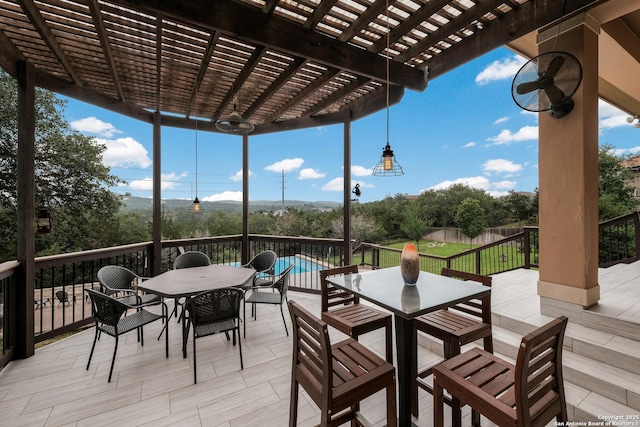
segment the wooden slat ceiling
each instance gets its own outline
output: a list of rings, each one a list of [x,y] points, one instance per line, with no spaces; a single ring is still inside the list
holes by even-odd
[[[343,120],[342,110],[349,109],[354,119],[384,108],[389,97],[391,104],[399,101],[405,89],[422,91],[433,78],[532,31],[558,21],[563,10],[561,0],[123,0],[0,0],[0,66],[15,77],[17,60],[27,60],[35,66],[37,86],[149,122],[154,111],[161,111],[163,125],[193,128],[193,117],[203,118],[200,129],[214,130],[213,121],[228,116],[236,105],[242,116],[256,125],[255,134],[337,123]],[[605,0],[566,0],[565,17],[569,16]]]

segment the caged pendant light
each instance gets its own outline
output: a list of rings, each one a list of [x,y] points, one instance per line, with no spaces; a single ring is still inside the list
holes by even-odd
[[[195,167],[196,165],[195,172],[195,199],[194,199],[191,207],[191,211],[196,214],[200,212],[201,208],[200,202],[198,198],[198,122],[197,111],[195,117]],[[197,100],[197,85],[196,87],[196,102]]]
[[[386,145],[383,149],[380,161],[374,166],[372,175],[377,176],[397,176],[404,175],[403,168],[397,163],[389,142],[389,129],[390,125],[389,112],[390,72],[389,62],[390,60],[390,36],[389,13],[389,2],[387,0],[386,5],[386,25],[387,35],[386,70]]]

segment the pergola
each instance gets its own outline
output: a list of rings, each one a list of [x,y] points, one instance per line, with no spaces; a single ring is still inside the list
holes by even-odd
[[[169,0],[0,0],[0,66],[19,81],[18,211],[18,260],[21,264],[19,310],[31,319],[34,266],[34,86],[46,89],[153,124],[154,142],[153,154],[154,272],[159,270],[161,198],[160,185],[161,126],[196,128],[216,133],[215,120],[227,118],[235,110],[255,125],[254,135],[340,123],[344,124],[345,249],[349,249],[350,147],[350,122],[400,101],[405,89],[424,91],[429,81],[504,44],[528,57],[551,50],[558,36],[564,49],[577,57],[583,66],[583,82],[574,96],[576,108],[562,120],[540,114],[540,210],[541,248],[539,293],[543,298],[543,312],[566,311],[598,303],[599,293],[597,273],[597,156],[598,142],[597,103],[599,96],[632,115],[640,114],[640,0]],[[243,135],[244,236],[248,235],[248,135]],[[34,350],[27,345],[16,353],[27,358]]]

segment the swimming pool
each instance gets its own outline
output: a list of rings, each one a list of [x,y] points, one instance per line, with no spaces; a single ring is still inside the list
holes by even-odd
[[[327,268],[317,263],[307,259],[301,257],[297,255],[292,256],[284,257],[278,257],[274,266],[274,274],[277,275],[281,274],[287,267],[293,263],[295,266],[291,272],[291,274],[295,274],[319,271]],[[238,266],[242,264],[238,262],[231,264]]]
[[[279,274],[283,271],[290,265],[293,263],[295,266],[291,272],[293,274],[303,273],[317,271],[326,269],[325,267],[317,263],[299,256],[295,255],[296,256],[282,257],[278,257],[274,266],[274,270],[275,274]]]

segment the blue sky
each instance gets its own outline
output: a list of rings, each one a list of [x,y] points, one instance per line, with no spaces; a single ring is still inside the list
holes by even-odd
[[[429,82],[427,89],[420,93],[407,90],[400,103],[390,108],[390,145],[405,174],[399,177],[371,177],[371,170],[379,160],[386,141],[386,111],[381,111],[352,123],[352,185],[359,183],[362,193],[360,202],[370,202],[400,193],[414,195],[428,189],[441,189],[458,182],[482,189],[495,196],[506,194],[509,190],[532,191],[538,186],[538,115],[520,109],[511,98],[511,80],[525,60],[503,47]],[[282,196],[282,173],[284,169],[284,191],[286,200],[343,202],[343,129],[342,124],[324,127],[249,137],[250,185],[250,200],[280,200]],[[128,184],[112,189],[118,193],[130,192],[134,196],[151,197],[152,157],[152,126],[69,98],[65,116],[74,128],[106,145],[103,162]],[[242,200],[242,137],[198,131],[198,196],[201,201]],[[162,155],[163,199],[194,199],[196,187],[196,132],[165,127],[162,131]],[[640,152],[640,130],[627,122],[628,115],[600,101],[600,144],[609,143],[621,154]]]

